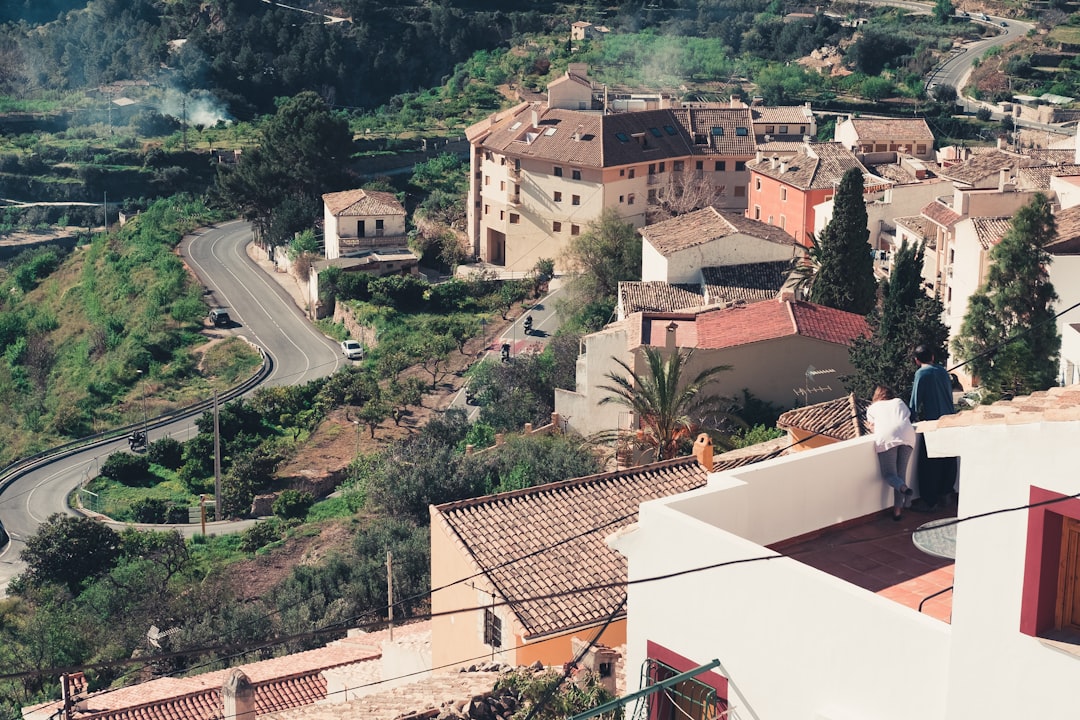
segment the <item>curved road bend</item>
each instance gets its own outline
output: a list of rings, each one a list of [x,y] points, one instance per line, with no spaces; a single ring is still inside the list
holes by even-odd
[[[263,347],[274,360],[274,369],[267,383],[278,385],[302,383],[330,374],[345,363],[335,344],[313,328],[280,285],[268,277],[247,255],[245,248],[251,237],[250,224],[238,221],[200,230],[183,240],[181,250],[198,277],[211,290],[211,301],[228,307],[235,325],[231,332],[248,339]],[[59,459],[22,476],[0,493],[0,520],[11,535],[11,542],[0,553],[0,596],[10,579],[23,570],[18,558],[26,537],[33,535],[38,525],[52,513],[75,514],[67,505],[66,498],[84,479],[94,475],[101,463],[110,453],[128,447],[125,438]],[[149,441],[169,436],[184,441],[196,433],[193,417],[150,430]],[[210,528],[239,530],[252,521],[237,523],[210,524]],[[189,536],[199,531],[198,526],[179,526]]]

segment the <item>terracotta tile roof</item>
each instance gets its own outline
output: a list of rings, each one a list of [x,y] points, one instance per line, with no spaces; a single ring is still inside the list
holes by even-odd
[[[921,181],[913,173],[898,163],[882,163],[878,164],[866,164],[869,171],[875,175],[892,181],[900,185],[914,184]]]
[[[928,234],[928,221],[923,216],[905,216],[896,218],[894,222],[896,225],[905,227],[925,239]]]
[[[964,217],[962,216],[940,201],[933,201],[921,209],[921,213],[923,217],[947,229],[951,228]]]
[[[708,207],[641,228],[639,232],[646,241],[663,256],[669,256],[676,252],[738,234],[743,234],[784,245],[794,246],[794,239],[778,227],[747,218],[739,212],[722,211],[714,207]]]
[[[793,264],[789,261],[774,261],[702,268],[706,300],[708,304],[723,302],[743,301],[750,303],[775,299],[790,275]]]
[[[795,125],[809,125],[812,120],[811,110],[802,104],[797,106],[754,106],[750,108],[754,122],[760,124]],[[796,127],[793,134],[798,134]]]
[[[967,184],[974,184],[990,176],[996,176],[1003,169],[1011,170],[1020,166],[1022,160],[1016,156],[998,151],[994,151],[974,155],[966,161],[947,167],[941,168],[938,172],[939,176],[950,180]]]
[[[750,157],[756,153],[756,145],[753,130],[753,123],[749,108],[682,108],[669,111],[687,135],[694,155],[719,155],[741,157]]]
[[[1004,235],[1011,227],[1011,216],[1007,217],[976,217],[970,218],[974,228],[977,239],[984,250],[989,250],[1001,240]]]
[[[777,422],[777,427],[784,430],[795,429],[816,433],[839,440],[847,440],[870,434],[866,427],[866,409],[870,405],[869,401],[857,398],[853,393],[842,398],[794,409],[782,414]]]
[[[1046,246],[1046,250],[1052,254],[1059,255],[1071,255],[1080,254],[1080,206],[1075,206],[1060,211],[1055,214],[1056,232],[1056,239]]]
[[[869,333],[865,318],[859,315],[805,302],[778,301],[774,302],[758,302],[744,306],[707,311],[696,315],[697,347],[717,349],[737,346],[795,335],[800,335],[832,343],[850,345],[854,338]]]
[[[1023,151],[1023,154],[1040,160],[1048,164],[1067,164],[1075,161],[1075,149],[1071,148],[1067,149],[1039,148],[1030,148]]]
[[[847,171],[853,168],[860,169],[864,174],[864,181],[868,186],[880,184],[886,181],[873,175],[855,156],[852,152],[838,143],[811,143],[802,145],[797,153],[786,158],[787,163],[786,170],[780,167],[772,168],[771,157],[748,163],[748,167],[755,172],[804,190],[813,189],[826,189],[835,187]]]
[[[704,306],[707,302],[698,284],[672,284],[661,281],[646,281],[644,282],[619,282],[619,300],[624,316],[643,311],[675,311]]]
[[[77,698],[74,720],[212,720],[220,717],[222,705],[220,690],[230,671],[226,669],[184,678],[162,678],[121,688],[95,692],[82,699]],[[366,634],[337,641],[321,648],[240,666],[255,687],[257,712],[261,714],[310,704],[325,699],[327,683],[322,671],[331,668],[374,660],[381,656],[379,643],[387,638],[387,633]],[[427,632],[428,622],[396,628],[395,633]],[[60,703],[48,703],[34,709],[47,709],[51,706],[60,707]]]
[[[1018,169],[1017,174],[1023,187],[1030,189],[1049,189],[1051,177],[1065,177],[1080,176],[1080,164],[1062,164],[1060,165],[1044,165]]]
[[[405,210],[394,194],[387,192],[356,189],[346,191],[324,194],[321,198],[334,216],[398,215],[405,215]]]
[[[1057,422],[1080,421],[1080,386],[1071,385],[1062,387],[1053,387],[1046,391],[1018,397],[1008,401],[999,401],[989,405],[983,405],[936,420],[920,423],[920,430],[930,430],[941,428],[1007,424],[1014,425],[1042,422]]]
[[[784,156],[796,154],[805,143],[801,141],[781,141],[774,140],[767,142],[757,143],[756,150],[765,153],[770,157],[773,154]]]
[[[912,138],[926,142],[929,148],[933,146],[934,135],[923,118],[886,118],[854,117],[849,120],[861,141],[872,140],[889,140],[900,141]]]

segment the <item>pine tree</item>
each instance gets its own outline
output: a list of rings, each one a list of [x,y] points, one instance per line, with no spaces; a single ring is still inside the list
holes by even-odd
[[[956,354],[970,362],[969,369],[980,380],[987,399],[1044,390],[1056,384],[1060,343],[1052,303],[1058,297],[1047,277],[1051,257],[1044,247],[1056,237],[1056,225],[1048,199],[1040,193],[1013,216],[1011,227],[990,254],[991,263],[985,284],[971,298],[959,335],[952,343]]]
[[[819,239],[820,253],[820,266],[812,286],[810,298],[813,302],[866,316],[874,308],[876,300],[876,282],[873,272],[873,259],[868,241],[869,235],[866,207],[863,198],[863,175],[860,168],[852,168],[845,173],[835,193],[832,219],[822,232]]]
[[[944,362],[947,350],[948,328],[942,321],[943,306],[938,298],[927,296],[923,289],[921,272],[924,260],[924,246],[905,243],[894,253],[891,277],[881,283],[881,304],[868,314],[867,321],[872,333],[868,336],[856,339],[850,351],[850,359],[856,371],[844,380],[848,388],[860,397],[869,398],[875,385],[884,384],[894,389],[899,397],[906,397],[910,392],[914,369],[911,357],[915,347],[924,344],[934,349],[937,360]]]

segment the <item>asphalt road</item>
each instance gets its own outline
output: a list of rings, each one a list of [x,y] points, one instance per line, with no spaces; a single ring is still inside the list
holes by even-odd
[[[950,85],[959,91],[967,74],[971,71],[974,62],[982,57],[987,50],[1010,43],[1026,35],[1035,25],[1012,19],[990,16],[990,21],[983,21],[972,14],[971,21],[991,25],[999,31],[996,36],[971,43],[954,50],[950,57],[927,76],[927,87],[934,85]],[[959,104],[966,106],[966,102],[959,98]],[[1006,23],[1005,27],[1000,26],[1002,22]]]
[[[269,278],[244,252],[251,235],[248,223],[237,221],[202,230],[182,241],[181,251],[209,292],[208,302],[228,308],[235,325],[229,332],[242,336],[262,347],[275,363],[267,383],[275,385],[297,384],[330,374],[348,361],[341,356],[335,344],[313,328],[280,285]],[[95,475],[100,464],[111,452],[126,448],[126,441],[122,439],[51,462],[20,477],[0,493],[0,520],[11,536],[11,543],[0,551],[0,593],[23,567],[18,558],[26,538],[34,534],[39,523],[54,513],[75,514],[67,505],[67,496],[85,479]],[[195,434],[193,418],[150,429],[148,440],[152,441],[168,435],[182,441]],[[252,521],[238,523],[208,523],[208,532],[240,530]],[[198,526],[180,526],[188,537],[199,531]]]

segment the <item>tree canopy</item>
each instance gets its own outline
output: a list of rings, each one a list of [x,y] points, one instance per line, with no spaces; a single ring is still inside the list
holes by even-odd
[[[980,379],[986,399],[1023,394],[1046,389],[1056,384],[1061,339],[1055,323],[1053,303],[1058,297],[1048,277],[1048,267],[1052,259],[1045,247],[1056,238],[1056,224],[1048,198],[1040,193],[1013,215],[1011,227],[990,253],[990,265],[985,283],[971,298],[960,332],[953,342],[953,348],[960,358],[968,361],[971,373]]]
[[[39,526],[37,533],[26,540],[26,545],[20,554],[20,559],[28,565],[22,579],[32,585],[54,583],[66,586],[73,595],[77,595],[80,587],[84,581],[94,578],[110,570],[120,556],[121,540],[117,533],[103,523],[87,518],[64,515],[55,513]]]
[[[282,100],[275,114],[264,121],[260,129],[261,141],[259,146],[245,152],[242,162],[233,167],[222,166],[218,178],[218,189],[225,199],[256,225],[265,240],[275,245],[288,243],[294,234],[309,227],[318,213],[320,195],[325,191],[342,188],[346,181],[344,168],[351,153],[352,139],[346,119],[336,114],[314,92],[303,92],[294,97]]]
[[[876,301],[876,282],[873,272],[873,260],[868,242],[869,235],[867,213],[863,197],[863,171],[859,168],[853,168],[844,173],[835,194],[832,219],[823,230],[818,240],[818,256],[820,264],[810,292],[810,301],[865,316],[873,309]]]
[[[913,376],[912,352],[921,343],[933,349],[936,358],[943,362],[947,356],[948,327],[941,320],[943,308],[939,298],[927,296],[922,286],[923,245],[911,245],[905,242],[893,255],[891,276],[881,283],[881,302],[866,318],[872,333],[868,336],[856,338],[850,351],[850,358],[855,372],[845,380],[848,388],[860,397],[870,398],[876,384],[884,384],[894,389],[898,397],[906,397],[909,393]]]
[[[609,394],[600,399],[600,404],[617,404],[631,410],[642,428],[640,436],[635,435],[632,441],[652,453],[658,461],[678,456],[693,437],[711,421],[715,423],[719,415],[727,415],[723,408],[731,405],[732,400],[705,392],[705,387],[717,374],[729,370],[730,366],[719,365],[703,369],[693,380],[683,375],[693,355],[693,351],[676,351],[669,354],[660,349],[645,345],[642,352],[649,372],[639,373],[629,364],[618,358],[612,358],[627,375],[616,371],[608,372],[605,376],[611,383],[597,388]]]

